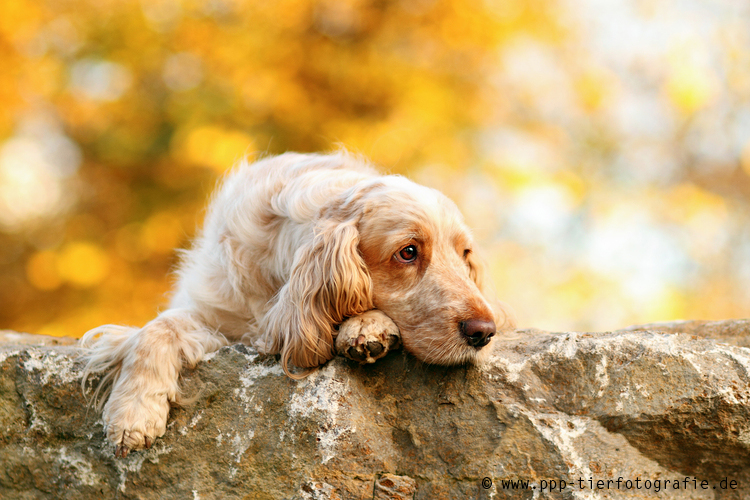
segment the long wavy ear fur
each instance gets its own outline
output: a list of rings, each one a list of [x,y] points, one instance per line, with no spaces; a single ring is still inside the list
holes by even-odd
[[[291,378],[303,378],[310,370],[296,375],[290,371],[290,365],[300,368],[314,368],[334,357],[333,328],[347,317],[359,315],[372,308],[372,283],[365,263],[358,251],[359,234],[354,222],[336,222],[330,221],[318,230],[312,242],[296,251],[289,281],[280,289],[275,302],[265,316],[261,325],[263,350],[270,353],[281,353],[282,367]]]

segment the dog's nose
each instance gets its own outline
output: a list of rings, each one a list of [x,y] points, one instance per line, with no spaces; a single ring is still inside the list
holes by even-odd
[[[469,345],[477,349],[482,348],[490,342],[490,338],[496,333],[496,326],[493,320],[471,319],[469,320],[460,322],[460,326],[461,332]]]

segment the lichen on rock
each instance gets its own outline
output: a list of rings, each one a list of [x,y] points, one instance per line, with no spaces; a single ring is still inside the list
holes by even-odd
[[[300,382],[285,377],[275,358],[263,356],[243,345],[226,346],[183,375],[185,391],[195,397],[192,405],[172,410],[166,435],[150,449],[115,460],[97,411],[87,406],[80,388],[81,367],[75,345],[3,331],[0,358],[0,498],[181,498],[336,499],[541,498],[560,498],[743,498],[750,495],[750,349],[748,320],[705,323],[691,322],[651,325],[604,333],[550,333],[528,329],[499,344],[486,367],[441,367],[425,365],[404,352],[393,353],[373,365],[361,366],[337,358]],[[639,479],[642,488],[626,488],[624,482]],[[510,481],[529,481],[528,490],[511,485]],[[610,480],[609,488],[597,488],[597,482]],[[621,477],[620,488],[611,487]]]

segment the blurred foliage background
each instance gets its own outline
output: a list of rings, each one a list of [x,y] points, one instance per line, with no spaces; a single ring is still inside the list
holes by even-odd
[[[186,246],[200,224],[206,198],[223,172],[241,157],[288,151],[327,151],[340,144],[369,157],[384,169],[441,189],[458,203],[483,246],[499,296],[515,308],[520,325],[553,329],[610,329],[637,323],[682,318],[711,319],[750,316],[750,9],[746,3],[725,0],[278,0],[11,0],[0,3],[0,286],[0,327],[48,334],[77,336],[103,323],[143,324],[166,304],[177,247]]]

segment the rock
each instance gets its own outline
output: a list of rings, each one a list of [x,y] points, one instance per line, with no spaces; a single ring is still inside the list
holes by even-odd
[[[667,323],[657,323],[635,326],[622,330],[624,332],[638,330],[648,330],[659,331],[665,333],[684,333],[718,341],[742,347],[750,347],[750,319],[743,320],[721,321],[705,322],[707,321],[682,321]]]
[[[413,500],[416,490],[416,481],[408,476],[399,476],[392,474],[383,474],[375,483],[373,500]]]
[[[29,346],[6,336],[0,353],[0,498],[287,499],[347,499],[658,498],[725,499],[750,497],[750,349],[720,344],[701,336],[743,343],[748,334],[748,321],[674,323],[607,333],[549,333],[526,329],[501,342],[486,368],[428,366],[399,351],[365,367],[337,358],[299,383],[285,377],[277,361],[240,344],[221,349],[184,376],[184,392],[195,397],[191,406],[172,410],[166,435],[150,449],[115,460],[113,447],[105,440],[99,413],[87,407],[80,387],[81,367],[74,345]]]
[[[0,344],[23,345],[27,344],[32,345],[48,345],[52,346],[57,345],[73,345],[77,343],[78,339],[70,337],[58,337],[43,335],[16,332],[8,330],[0,330]]]

